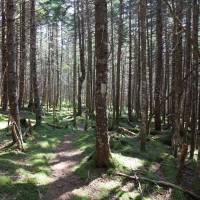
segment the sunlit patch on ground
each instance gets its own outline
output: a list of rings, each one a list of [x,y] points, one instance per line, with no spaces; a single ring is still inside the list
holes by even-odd
[[[2,130],[8,127],[8,122],[6,121],[1,121],[0,124],[0,130]]]
[[[111,155],[113,155],[115,159],[117,159],[119,163],[122,163],[120,164],[130,170],[136,170],[140,168],[144,165],[145,161],[141,159],[130,157],[121,155],[121,154],[114,153]]]

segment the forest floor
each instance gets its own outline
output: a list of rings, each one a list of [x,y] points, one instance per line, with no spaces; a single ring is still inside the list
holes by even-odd
[[[148,152],[140,152],[139,143],[139,125],[137,121],[130,125],[125,117],[121,119],[120,126],[127,128],[134,132],[135,136],[122,135],[114,131],[109,133],[112,135],[110,142],[113,160],[116,166],[107,171],[100,169],[96,169],[94,161],[89,159],[94,150],[95,144],[95,130],[93,121],[89,121],[88,130],[84,130],[85,119],[83,117],[77,118],[77,128],[74,128],[71,123],[71,112],[65,109],[57,114],[57,123],[61,128],[55,128],[48,125],[52,123],[52,113],[48,113],[44,116],[44,120],[41,127],[34,129],[33,136],[26,141],[25,146],[25,152],[18,152],[13,148],[3,149],[10,141],[10,135],[7,129],[7,115],[1,115],[0,126],[0,200],[66,200],[70,199],[75,200],[126,200],[130,199],[159,200],[189,200],[190,198],[181,192],[170,188],[165,188],[146,182],[142,182],[138,185],[131,181],[115,175],[116,171],[132,175],[133,174],[142,175],[152,179],[167,181],[175,183],[176,173],[176,160],[170,154],[170,130],[165,130],[160,134],[154,132],[148,137],[147,148]],[[195,165],[195,161],[188,161],[187,167],[184,171],[184,178],[183,187],[187,187],[187,189],[192,189],[193,183],[193,169]],[[30,119],[34,124],[34,114],[28,113],[25,117]],[[195,192],[199,192],[199,185],[195,184],[196,189]]]

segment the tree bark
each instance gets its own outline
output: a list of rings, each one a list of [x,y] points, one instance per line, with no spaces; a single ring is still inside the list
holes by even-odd
[[[116,125],[119,126],[120,109],[120,83],[121,65],[121,61],[122,47],[123,31],[123,0],[120,0],[119,11],[119,19],[118,36],[118,44],[117,61],[117,68],[116,91]]]
[[[128,118],[130,122],[133,120],[132,111],[132,10],[131,6],[132,4],[132,0],[129,0],[129,69],[128,86]]]
[[[34,101],[36,117],[36,124],[37,126],[41,125],[42,116],[42,112],[41,109],[39,93],[37,75],[37,70],[36,53],[36,27],[35,10],[35,0],[31,0],[31,10],[30,27],[30,65],[32,76],[33,85],[34,95]]]
[[[107,5],[106,0],[95,0],[95,17],[96,21],[95,28],[96,58],[96,132],[97,130],[96,137],[96,156],[95,154],[96,165],[99,167],[108,167],[109,165],[111,155],[107,130],[107,116],[106,111],[107,89],[107,72],[108,68],[107,64],[108,58],[108,38],[107,15]]]
[[[6,2],[7,4],[6,10],[7,28],[7,50],[8,72],[8,94],[10,111],[10,115],[12,123],[17,125],[19,131],[20,137],[17,137],[15,131],[12,131],[13,139],[14,139],[13,143],[17,142],[18,146],[18,148],[22,150],[23,148],[22,142],[22,138],[20,124],[20,120],[18,104],[17,93],[17,81],[16,62],[15,41],[16,37],[15,32],[15,7],[16,3],[15,0],[10,0]]]
[[[155,130],[161,131],[161,100],[160,102],[161,97],[162,79],[162,71],[163,65],[162,54],[163,50],[162,37],[162,32],[163,28],[162,23],[162,0],[157,0],[156,17],[156,35],[157,47],[156,66],[156,73],[155,92]]]
[[[77,3],[78,17],[78,30],[79,40],[80,58],[80,69],[81,73],[78,80],[78,110],[77,115],[81,115],[82,113],[82,91],[83,83],[85,79],[86,74],[85,73],[85,41],[84,23],[83,6],[83,2],[81,2],[81,11],[80,13],[79,2],[80,4],[79,0]]]
[[[19,72],[20,70],[19,79],[19,110],[22,106],[24,97],[24,81],[25,77],[26,59],[26,1],[24,0],[22,0],[21,5],[21,17],[20,28],[21,32],[20,43],[20,67]]]
[[[148,120],[148,106],[147,87],[146,66],[146,1],[144,0],[140,0],[140,8],[139,12],[141,31],[141,100],[140,104],[141,102],[140,108],[141,106],[141,128],[140,135],[141,149],[143,152],[146,148],[145,149],[146,139],[146,134],[148,134],[148,126],[147,128]]]
[[[7,55],[6,38],[6,21],[5,4],[5,0],[1,0],[1,6],[2,14],[1,12],[2,20],[2,40],[1,38],[2,43],[1,48],[2,56],[1,61],[2,59],[2,100],[1,98],[2,110],[5,111],[6,111],[8,107],[8,81],[7,64]]]

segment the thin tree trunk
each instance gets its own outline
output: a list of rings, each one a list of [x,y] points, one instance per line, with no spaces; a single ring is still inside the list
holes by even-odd
[[[139,15],[141,22],[140,21],[141,29],[141,121],[142,119],[141,126],[140,136],[141,144],[141,149],[143,152],[146,148],[145,149],[146,139],[146,135],[148,131],[147,125],[148,123],[148,105],[147,90],[147,86],[146,67],[146,25],[146,0],[140,0],[140,6]]]
[[[121,63],[122,46],[123,32],[123,0],[120,0],[119,11],[119,19],[118,36],[118,44],[117,61],[117,72],[116,89],[116,125],[119,126],[120,109],[120,85]]]
[[[2,110],[5,111],[6,111],[8,107],[8,82],[7,63],[7,55],[6,38],[6,21],[5,4],[5,0],[1,0],[1,4],[2,14],[1,12],[2,18],[2,43],[1,48],[2,56],[1,61],[2,59],[2,100],[1,98]]]
[[[39,93],[37,75],[37,71],[36,54],[36,27],[35,10],[35,0],[31,0],[31,11],[30,28],[30,65],[32,76],[33,85],[34,93],[34,101],[36,117],[36,124],[38,127],[41,123],[42,117],[42,113],[41,109]]]
[[[162,79],[162,70],[163,66],[162,53],[163,52],[162,37],[162,0],[157,0],[156,19],[156,35],[157,47],[157,51],[156,62],[157,60],[156,67],[156,73],[155,92],[155,129],[159,131],[161,130],[161,100],[160,102],[161,97]]]
[[[24,0],[22,0],[21,11],[21,18],[20,27],[21,32],[20,45],[20,66],[19,83],[19,110],[22,107],[24,95],[24,81],[25,77],[26,59],[26,1]]]
[[[129,0],[129,70],[128,74],[129,72],[128,83],[128,118],[130,122],[133,120],[132,111],[132,10],[131,8],[132,0]]]

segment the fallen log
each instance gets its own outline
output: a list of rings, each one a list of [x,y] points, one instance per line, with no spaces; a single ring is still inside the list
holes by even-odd
[[[119,132],[123,134],[125,134],[129,136],[136,136],[136,134],[127,129],[123,127],[119,127],[118,129],[118,133]]]
[[[53,128],[60,129],[64,129],[64,127],[58,125],[52,124],[47,123],[47,125]]]
[[[131,179],[136,181],[140,180],[150,182],[154,184],[161,185],[159,186],[164,186],[172,188],[177,189],[189,195],[195,199],[196,199],[200,200],[200,196],[199,196],[191,191],[183,188],[182,187],[169,182],[156,180],[150,179],[146,177],[140,176],[131,176],[123,173],[117,172],[116,171],[115,175],[120,176]]]

